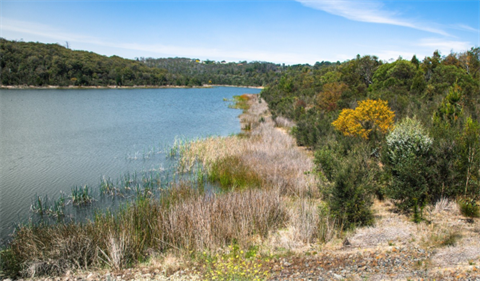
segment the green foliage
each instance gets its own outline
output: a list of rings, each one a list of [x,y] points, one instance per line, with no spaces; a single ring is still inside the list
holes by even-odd
[[[429,155],[433,140],[427,134],[420,122],[415,119],[406,118],[400,122],[390,134],[386,137],[387,150],[385,154],[384,160],[391,175],[391,181],[387,188],[387,192],[390,197],[399,201],[399,206],[404,209],[421,206],[424,205],[430,193],[429,186],[429,171],[428,167],[429,161]]]
[[[328,181],[333,182],[335,178],[335,174],[338,170],[340,166],[340,162],[336,159],[336,154],[333,150],[326,147],[323,147],[315,152],[315,163],[320,170],[321,170],[323,175],[325,176]]]
[[[396,91],[400,94],[406,94],[412,86],[413,80],[417,72],[416,67],[413,63],[405,60],[400,59],[390,64],[385,64],[379,67],[373,76],[373,83],[371,87],[371,91],[378,91],[383,90]]]
[[[463,108],[461,104],[462,93],[460,87],[455,83],[449,90],[448,94],[443,100],[437,111],[435,113],[433,117],[434,126],[443,127],[448,130],[451,127],[458,123],[463,114]]]

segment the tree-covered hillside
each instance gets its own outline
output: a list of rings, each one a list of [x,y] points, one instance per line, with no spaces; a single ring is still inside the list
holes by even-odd
[[[281,65],[265,62],[229,62],[201,61],[196,59],[180,58],[139,58],[132,60],[121,58],[117,56],[108,57],[85,51],[74,51],[58,44],[49,44],[11,41],[0,38],[0,81],[1,85],[21,85],[44,86],[48,85],[69,86],[105,86],[109,85],[126,86],[141,85],[164,86],[199,86],[211,84],[247,86],[262,86],[277,80],[284,69],[289,68]]]
[[[39,86],[52,85],[67,86],[71,85],[80,86],[97,86],[116,85],[121,86],[144,85],[165,85],[174,84],[175,77],[168,74],[166,70],[151,68],[140,62],[121,58],[116,56],[108,57],[85,51],[73,51],[57,44],[48,44],[28,42],[17,42],[0,39],[1,75],[1,85],[28,85]]]

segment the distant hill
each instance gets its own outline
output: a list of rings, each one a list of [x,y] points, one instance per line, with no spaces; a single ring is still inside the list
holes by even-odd
[[[277,80],[285,70],[293,67],[266,62],[229,62],[201,61],[197,59],[181,58],[138,58],[134,60],[126,59],[116,56],[107,57],[92,52],[72,50],[58,44],[47,44],[35,42],[24,42],[10,41],[0,37],[0,55],[1,59],[0,70],[1,75],[0,80],[1,85],[20,85],[43,86],[53,85],[64,86],[105,86],[109,85],[126,86],[142,85],[163,86],[199,86],[207,84],[247,86],[262,86]]]

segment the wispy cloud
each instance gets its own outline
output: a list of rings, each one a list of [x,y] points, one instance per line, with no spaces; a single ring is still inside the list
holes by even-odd
[[[337,0],[294,0],[308,7],[320,10],[355,21],[374,23],[387,24],[412,28],[442,35],[447,36],[450,35],[443,30],[409,19],[403,18],[396,12],[385,9],[383,3],[380,1],[373,1]]]
[[[65,32],[61,30],[48,25],[37,23],[25,21],[21,21],[3,17],[1,17],[0,20],[2,33],[8,31],[18,33],[34,35],[56,40],[62,41],[83,42],[87,42],[93,44],[102,44],[102,41],[96,38],[88,36],[81,35],[69,32]]]
[[[464,30],[478,33],[480,32],[480,30],[474,28],[470,26],[463,24],[457,24],[453,26],[453,28],[460,29],[460,30]]]

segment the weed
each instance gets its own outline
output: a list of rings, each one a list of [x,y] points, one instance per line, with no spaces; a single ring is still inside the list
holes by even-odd
[[[453,246],[455,245],[457,241],[461,238],[461,234],[459,233],[455,230],[448,228],[440,227],[435,230],[436,229],[432,229],[429,234],[430,235],[425,238],[427,239],[425,242],[426,246],[440,247]]]
[[[205,266],[206,270],[204,277],[209,280],[265,280],[270,277],[269,270],[266,270],[262,264],[263,260],[257,252],[257,248],[251,248],[245,252],[239,248],[238,244],[233,244],[228,247],[228,252],[224,254],[217,254],[214,256],[208,256],[204,253],[206,264]]]
[[[462,215],[471,219],[480,217],[480,206],[479,206],[474,198],[469,198],[465,197],[458,200],[459,208],[460,206],[460,211]]]

